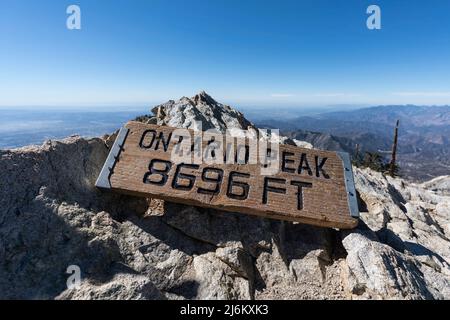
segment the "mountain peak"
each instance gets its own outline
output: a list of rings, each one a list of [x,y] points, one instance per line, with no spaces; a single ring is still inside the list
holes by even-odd
[[[193,97],[190,99],[193,101],[197,104],[203,102],[207,104],[217,104],[217,101],[215,100],[203,90],[197,94]]]
[[[155,117],[152,121],[157,124],[181,128],[188,128],[195,129],[195,122],[201,122],[203,130],[214,129],[224,132],[228,129],[237,129],[246,130],[250,127],[254,128],[254,126],[250,121],[246,119],[242,113],[234,109],[215,100],[203,90],[191,98],[183,97],[177,101],[171,100],[163,104],[158,105],[152,109]]]

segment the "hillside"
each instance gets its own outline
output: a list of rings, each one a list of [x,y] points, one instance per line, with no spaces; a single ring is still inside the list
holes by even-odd
[[[63,299],[450,299],[450,196],[433,190],[433,186],[413,184],[401,179],[393,179],[372,171],[355,169],[355,182],[360,198],[361,220],[358,229],[342,231],[181,205],[102,192],[95,188],[94,184],[114,139],[114,135],[109,137],[89,139],[73,137],[58,141],[48,141],[43,146],[0,151],[0,298]],[[245,129],[252,124],[232,108],[221,105],[204,93],[191,98],[185,98],[162,105],[163,112],[157,117],[150,115],[141,120],[187,127],[195,120],[201,120],[205,127],[215,127],[222,130],[230,126]],[[79,290],[66,288],[68,265],[78,265],[82,271],[82,284]],[[446,185],[449,178],[445,176],[438,185]]]
[[[377,152],[382,151],[390,151],[393,139],[393,132],[396,119],[400,120],[398,162],[401,168],[401,175],[406,179],[414,181],[425,181],[443,175],[448,175],[450,171],[450,106],[435,107],[419,106],[381,106],[348,111],[332,112],[323,113],[313,116],[306,116],[298,117],[288,121],[265,120],[257,123],[258,126],[268,126],[280,128],[285,135],[294,136],[299,132],[312,131],[334,136],[323,136],[315,147],[322,148],[328,146],[326,140],[338,141],[341,145],[343,150],[355,150],[355,145],[359,144],[361,151]]]

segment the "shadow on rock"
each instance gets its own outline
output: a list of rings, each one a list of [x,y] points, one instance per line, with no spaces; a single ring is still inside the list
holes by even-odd
[[[94,188],[94,182],[109,151],[101,139],[84,140],[77,138],[72,138],[64,142],[48,143],[42,147],[11,151],[1,151],[0,156],[0,205],[0,298],[17,298],[38,299],[53,298],[66,288],[66,281],[69,276],[66,272],[67,266],[76,265],[80,266],[82,279],[90,279],[94,282],[102,282],[113,277],[115,272],[111,266],[123,260],[114,235],[118,228],[118,224],[112,217],[121,217],[135,213],[145,207],[145,201],[136,198],[102,193]]]

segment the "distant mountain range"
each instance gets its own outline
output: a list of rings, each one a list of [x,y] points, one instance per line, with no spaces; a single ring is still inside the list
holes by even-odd
[[[411,180],[424,181],[437,176],[450,174],[450,106],[396,106],[380,106],[349,111],[329,112],[311,116],[301,116],[288,120],[261,120],[256,123],[259,127],[278,128],[287,136],[312,143],[317,148],[354,152],[358,143],[361,151],[380,152],[389,151],[392,145],[394,128],[396,120],[400,120],[398,162],[401,168],[401,175]]]

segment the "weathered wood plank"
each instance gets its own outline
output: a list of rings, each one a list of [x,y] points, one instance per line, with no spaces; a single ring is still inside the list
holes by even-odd
[[[97,182],[98,187],[124,193],[154,198],[158,198],[174,202],[291,221],[296,221],[321,226],[341,228],[354,228],[357,224],[358,212],[350,161],[347,154],[282,145],[279,146],[279,172],[267,176],[261,175],[262,163],[232,164],[208,164],[203,162],[196,164],[177,163],[173,160],[172,153],[176,147],[180,147],[179,138],[173,135],[174,128],[165,126],[149,125],[130,121],[121,131]],[[205,151],[210,144],[204,139],[202,146]],[[193,142],[194,131],[188,130]]]

